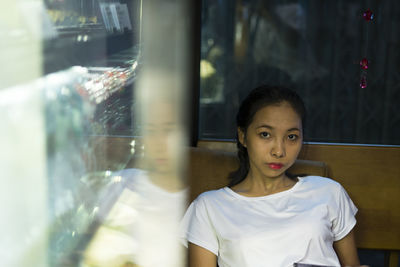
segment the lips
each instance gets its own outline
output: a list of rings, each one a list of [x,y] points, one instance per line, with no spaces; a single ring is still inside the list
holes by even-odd
[[[282,168],[283,166],[283,164],[277,163],[269,163],[268,165],[271,169],[278,170]]]

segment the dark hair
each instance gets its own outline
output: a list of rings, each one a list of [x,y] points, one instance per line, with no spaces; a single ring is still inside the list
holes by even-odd
[[[250,92],[240,105],[236,118],[237,127],[246,134],[247,128],[251,123],[257,111],[264,107],[283,102],[288,102],[300,117],[302,121],[303,128],[304,128],[306,112],[304,103],[297,93],[287,88],[276,86],[271,86],[261,85]],[[230,173],[229,177],[230,181],[229,186],[233,186],[239,183],[245,179],[248,173],[250,167],[247,149],[240,142],[238,137],[237,140],[238,156],[240,164],[239,168],[235,172]]]

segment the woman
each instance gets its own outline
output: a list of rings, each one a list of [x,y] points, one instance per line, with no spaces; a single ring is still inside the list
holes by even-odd
[[[231,181],[228,187],[203,193],[190,206],[183,220],[185,238],[188,242],[190,267],[213,267],[217,266],[222,267],[254,267],[322,266],[360,266],[352,230],[356,223],[355,216],[357,209],[341,185],[331,179],[315,176],[299,177],[291,176],[286,172],[294,163],[302,147],[305,110],[303,102],[296,93],[285,88],[261,86],[253,90],[241,104],[237,117],[239,169],[230,175]]]
[[[143,143],[142,155],[138,156],[139,162],[134,164],[134,168],[127,168],[114,173],[110,178],[111,185],[106,195],[118,197],[115,202],[107,203],[101,203],[102,207],[113,204],[111,210],[105,214],[99,217],[101,223],[94,236],[84,253],[84,262],[81,267],[182,267],[185,263],[183,249],[179,241],[179,224],[185,209],[187,190],[184,182],[179,174],[178,157],[182,149],[179,145],[181,135],[176,113],[176,108],[171,100],[160,92],[156,99],[150,98],[142,98],[143,121],[141,125],[142,129]],[[164,87],[160,86],[151,88],[153,94],[157,88],[165,89],[168,84],[164,78]],[[156,84],[160,79],[155,79]]]

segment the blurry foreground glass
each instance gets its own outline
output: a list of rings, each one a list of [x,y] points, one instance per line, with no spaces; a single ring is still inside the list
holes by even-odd
[[[1,59],[9,68],[3,71],[1,84],[0,115],[2,130],[0,161],[1,171],[1,211],[6,219],[1,223],[0,265],[10,267],[41,266],[142,266],[181,266],[186,259],[178,239],[179,222],[186,203],[186,185],[183,178],[183,146],[186,142],[186,132],[183,117],[182,103],[186,92],[187,26],[182,20],[187,16],[184,1],[153,1],[142,8],[142,1],[58,1],[27,1],[12,4],[10,8],[17,14],[20,6],[32,16],[30,26],[40,31],[30,34],[28,24],[7,14],[4,8],[2,13],[9,23],[0,25],[1,44]],[[147,21],[143,43],[140,29],[118,28],[116,23],[105,25],[105,17],[110,23],[115,17],[122,18],[125,5],[140,23],[145,16]],[[132,48],[112,56],[108,53],[118,48],[113,41],[132,37],[136,38]],[[90,44],[101,49],[87,55],[84,48]],[[47,32],[42,30],[41,17],[46,17]],[[18,59],[22,51],[29,51],[25,61]],[[76,66],[73,62],[83,62]]]
[[[154,1],[144,3],[143,10],[144,27],[143,32],[143,58],[145,62],[138,77],[138,85],[135,91],[135,113],[138,125],[138,132],[141,137],[135,144],[140,150],[140,154],[132,168],[115,172],[113,177],[123,181],[114,189],[119,192],[117,199],[107,213],[100,215],[102,222],[84,253],[84,265],[89,266],[164,266],[177,267],[186,265],[186,254],[179,238],[179,224],[185,210],[187,190],[183,174],[185,165],[183,148],[186,143],[186,129],[183,123],[185,111],[183,107],[187,85],[187,58],[188,33],[183,19],[187,13],[185,1]]]

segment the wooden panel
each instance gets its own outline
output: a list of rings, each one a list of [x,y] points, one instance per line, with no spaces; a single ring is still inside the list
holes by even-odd
[[[299,158],[308,160],[321,161],[328,165],[329,176],[343,185],[359,209],[357,217],[358,223],[356,227],[356,233],[358,248],[400,250],[400,147],[362,146],[315,144],[308,144],[303,147]],[[125,162],[130,158],[131,138],[104,138],[96,139],[97,147],[105,147],[98,151],[101,155],[95,169],[114,168],[117,164],[120,169],[125,164],[130,167],[133,165]],[[202,147],[227,151],[231,152],[236,151],[236,145],[232,142],[219,142],[201,141],[197,146]]]
[[[359,209],[358,222],[356,233],[359,247],[367,248],[400,249],[400,148],[394,147],[358,146],[313,144],[311,145],[306,145],[301,153],[300,158],[324,161],[329,167],[331,177],[339,182],[344,186]]]
[[[391,251],[389,257],[389,265],[387,266],[392,267],[398,267],[399,257],[399,251]]]
[[[236,152],[237,150],[237,148],[236,143],[235,143],[231,141],[205,141],[201,140],[203,141],[198,141],[197,146],[198,147],[212,149],[225,151],[232,152]]]
[[[187,177],[189,178],[190,192],[189,200],[192,201],[201,193],[209,190],[218,189],[228,185],[229,181],[228,177],[230,172],[236,170],[239,164],[235,153],[223,151],[200,148],[190,148],[189,153],[189,165]],[[293,166],[288,170],[293,174],[308,174],[324,176],[327,172],[327,165],[321,162],[306,160],[297,160]]]
[[[367,146],[345,145],[313,144],[305,144],[298,158],[325,162],[328,165],[330,177],[339,182],[343,185],[359,209],[357,217],[358,223],[356,227],[356,235],[358,247],[363,248],[400,250],[400,147]],[[220,142],[200,141],[198,146],[203,147],[223,149],[227,151],[235,151],[235,144],[232,142]]]

